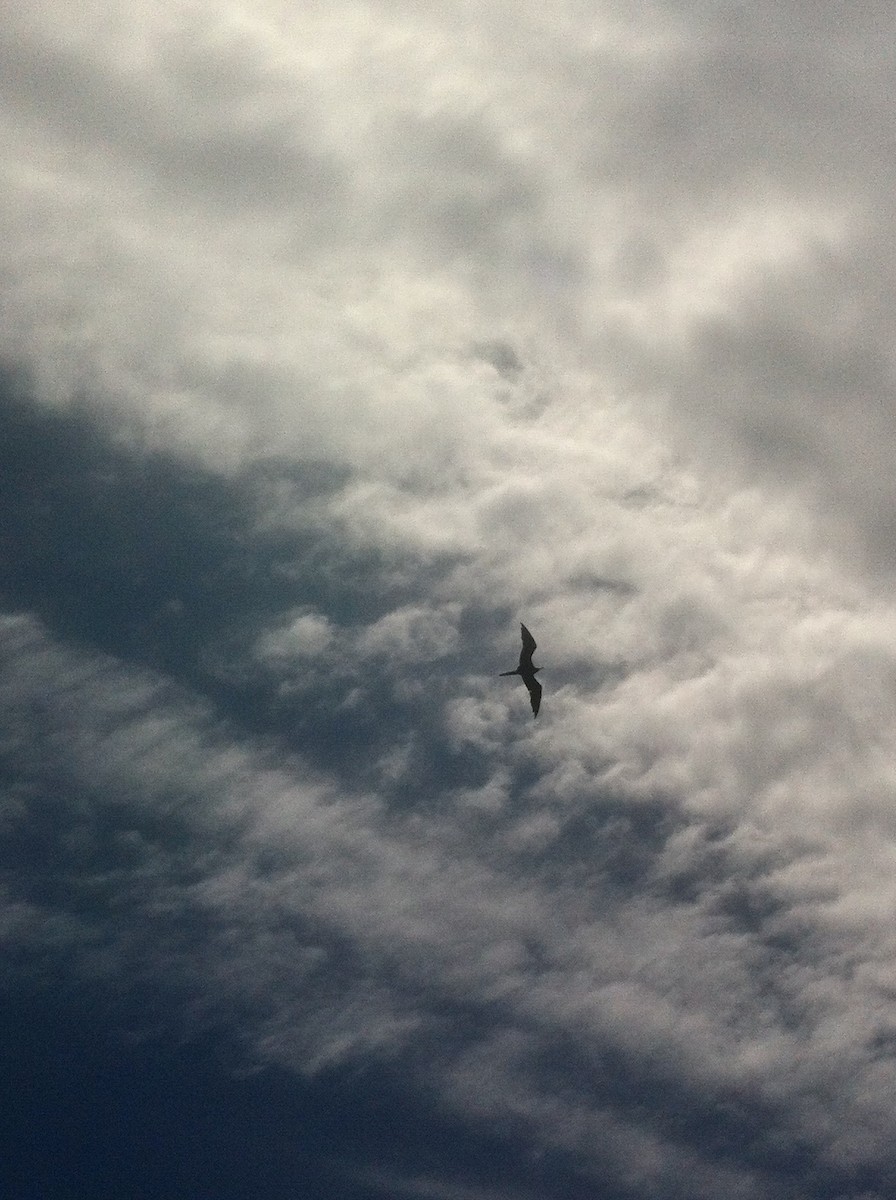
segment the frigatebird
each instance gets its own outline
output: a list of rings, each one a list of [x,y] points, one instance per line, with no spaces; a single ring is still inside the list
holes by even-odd
[[[536,673],[543,668],[533,666],[532,657],[537,646],[535,640],[529,630],[521,623],[522,648],[520,654],[517,670],[500,673],[501,677],[519,675],[527,688],[534,717],[538,715],[542,692],[542,688],[536,677]]]

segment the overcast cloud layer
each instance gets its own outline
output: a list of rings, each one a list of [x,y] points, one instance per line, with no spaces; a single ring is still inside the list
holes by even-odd
[[[375,1138],[332,1152],[333,1195],[448,1200],[545,1200],[556,1197],[883,1200],[896,1188],[896,485],[893,6],[881,3],[460,3],[117,3],[40,1],[5,12],[0,30],[0,410],[3,993],[10,1003],[63,994],[134,1038],[182,1038],[185,1074],[195,1038],[225,1039],[237,1064],[328,1087],[348,1078],[391,1090],[398,1112],[427,1111],[438,1145],[385,1153]],[[536,634],[545,698],[536,723],[518,682],[495,677],[517,661],[520,619]],[[250,1178],[252,1195],[287,1194]]]

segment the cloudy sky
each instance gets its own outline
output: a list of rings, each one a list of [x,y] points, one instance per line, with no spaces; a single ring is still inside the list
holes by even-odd
[[[556,0],[158,0],[39,0],[5,8],[0,29],[0,844],[2,1168],[16,1199],[306,1200],[884,1200],[896,1190],[896,252],[896,9],[881,0]],[[519,681],[496,678],[516,663],[521,619],[537,636],[545,699],[535,722]]]

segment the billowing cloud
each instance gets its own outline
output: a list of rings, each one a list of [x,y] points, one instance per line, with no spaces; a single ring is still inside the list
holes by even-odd
[[[359,1143],[332,1169],[367,1196],[497,1197],[881,1197],[893,1191],[895,617],[892,602],[892,210],[890,12],[879,4],[724,7],[667,0],[646,6],[392,4],[81,6],[78,19],[51,0],[11,17],[0,40],[2,374],[2,670],[4,995],[98,992],[132,1026],[134,996],[147,994],[145,1026],[232,1039],[246,1065],[328,1085],[353,1071],[388,1082],[408,1110],[424,1105],[441,1132],[388,1158]],[[546,696],[534,723],[522,691],[495,677],[515,661],[520,619],[536,634]],[[434,1151],[462,1131],[492,1148],[480,1159]]]

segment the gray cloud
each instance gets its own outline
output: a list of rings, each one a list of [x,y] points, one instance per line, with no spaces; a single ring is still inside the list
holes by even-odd
[[[84,155],[88,167],[131,176],[149,188],[169,189],[179,204],[196,196],[238,207],[298,206],[312,222],[322,212],[344,206],[344,170],[337,159],[315,151],[307,136],[305,107],[288,80],[259,59],[252,46],[219,28],[196,27],[188,45],[177,39],[157,41],[151,64],[108,60],[97,46],[37,35],[30,20],[26,17],[8,26],[3,48],[7,99],[16,115],[33,127],[35,133]]]
[[[692,1197],[872,1196],[892,1191],[894,617],[885,585],[892,567],[889,9],[876,4],[725,7],[696,4],[502,9],[390,4],[355,10],[141,8],[121,27],[99,3],[78,23],[50,1],[9,24],[1,48],[9,104],[0,131],[4,389],[2,690],[6,989],[94,987],[120,1004],[146,989],[152,1026],[230,1031],[246,1060],[316,1079],[374,1071],[468,1130],[530,1153],[532,1176],[505,1165],[498,1179],[441,1159],[347,1164],[343,1177],[406,1195]],[[516,653],[519,619],[537,633],[546,693],[538,723],[496,675]]]

